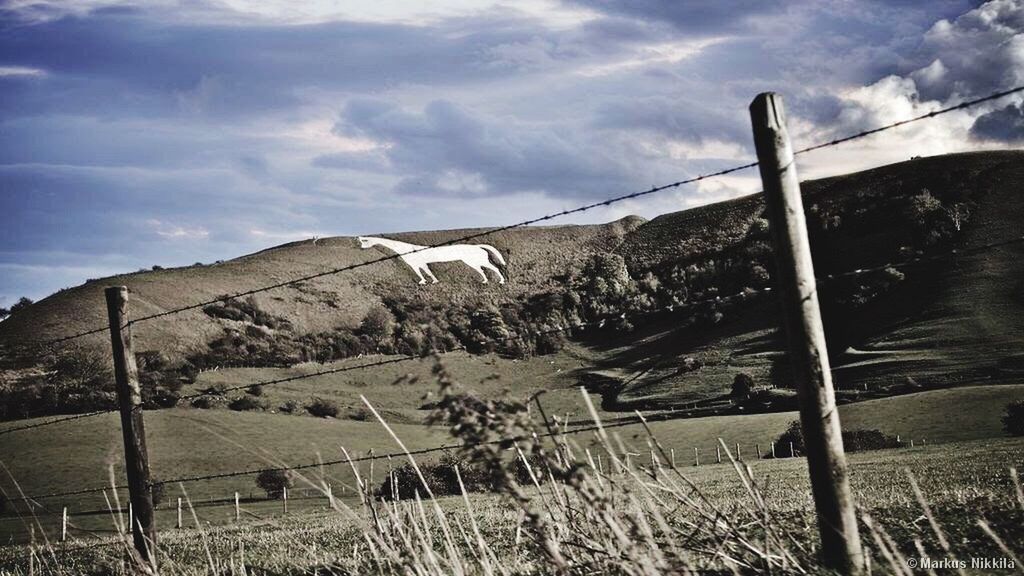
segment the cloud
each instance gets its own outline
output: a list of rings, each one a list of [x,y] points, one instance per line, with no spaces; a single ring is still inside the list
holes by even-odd
[[[795,137],[805,144],[929,110],[1014,79],[1019,72],[1019,3],[1002,0],[976,7],[972,0],[802,1],[786,6],[731,0],[709,3],[639,0],[530,0],[520,2],[453,0],[416,7],[387,0],[327,2],[164,0],[127,5],[115,0],[12,0],[0,8],[0,231],[0,263],[72,267],[86,258],[108,261],[129,246],[119,265],[126,269],[224,259],[283,241],[318,235],[500,225],[752,160],[747,104],[758,91],[773,90],[785,93]],[[960,113],[799,159],[805,175],[829,175],[920,154],[999,145],[1015,136],[995,128],[1021,114],[1004,102],[973,114]],[[572,222],[594,222],[636,213],[647,217],[756,190],[756,170],[581,214]],[[16,289],[0,274],[0,295],[23,291],[23,280]]]
[[[1020,104],[1011,104],[979,116],[971,128],[970,133],[972,137],[983,140],[992,140],[1011,143],[1019,143],[1024,141],[1024,107]]]
[[[47,75],[46,71],[41,69],[24,66],[0,66],[0,77],[17,77],[21,76],[26,77],[42,77]]]
[[[497,118],[473,111],[446,100],[429,102],[422,110],[410,110],[386,101],[373,99],[358,99],[347,103],[335,131],[369,138],[388,143],[384,153],[391,166],[408,175],[396,187],[400,193],[439,196],[459,196],[542,191],[565,196],[598,195],[626,188],[633,180],[625,165],[605,147],[579,138],[559,124],[535,125],[512,118]]]
[[[210,232],[204,228],[200,227],[189,227],[163,222],[157,219],[150,219],[145,222],[156,235],[166,239],[177,240],[190,240],[205,239],[210,236]]]

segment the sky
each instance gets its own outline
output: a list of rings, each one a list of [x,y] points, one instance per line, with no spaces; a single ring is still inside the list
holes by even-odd
[[[771,90],[785,96],[794,146],[802,147],[1024,83],[1024,0],[796,0],[778,3],[761,0],[551,0],[347,1],[223,0],[0,0],[0,307],[114,273],[227,259],[303,238],[502,225],[754,160],[747,107],[757,93]],[[925,155],[1019,146],[1024,138],[1024,106],[1017,96],[799,158],[801,178],[824,177]],[[647,218],[760,190],[755,169],[552,222],[605,222],[635,213]]]

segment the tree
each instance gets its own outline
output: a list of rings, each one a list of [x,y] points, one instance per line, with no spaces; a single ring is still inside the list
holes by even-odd
[[[265,491],[269,499],[282,499],[285,488],[291,488],[294,482],[292,474],[290,470],[273,469],[260,472],[255,481],[257,486]]]
[[[367,313],[362,322],[361,327],[362,334],[364,335],[378,348],[387,343],[392,339],[394,332],[396,323],[394,315],[385,307],[380,304],[371,308]]]
[[[18,301],[9,308],[0,308],[0,318],[4,318],[12,315],[31,306],[35,302],[27,297],[21,297]]]
[[[738,373],[734,378],[731,389],[731,397],[738,400],[743,400],[748,398],[754,387],[754,380],[748,373]]]
[[[1018,400],[1007,404],[1005,413],[1002,418],[1003,427],[1006,432],[1013,436],[1024,436],[1024,400]]]

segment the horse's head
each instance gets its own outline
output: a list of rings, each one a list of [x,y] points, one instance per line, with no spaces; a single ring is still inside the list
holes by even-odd
[[[362,249],[370,248],[376,245],[375,239],[370,237],[365,237],[359,236],[358,240]]]

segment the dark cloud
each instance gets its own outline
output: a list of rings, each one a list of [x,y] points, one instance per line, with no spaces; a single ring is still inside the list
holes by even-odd
[[[987,113],[977,118],[970,130],[971,136],[977,139],[1016,143],[1024,142],[1024,106],[1017,104],[1013,104]]]
[[[700,2],[681,0],[571,0],[574,4],[612,14],[622,15],[645,20],[660,20],[670,23],[677,28],[691,34],[712,35],[728,32],[735,32],[747,28],[751,20],[768,15],[778,15],[779,7],[776,3],[759,0],[720,0],[713,2]]]
[[[396,189],[401,193],[457,196],[517,193],[527,191],[541,191],[564,196],[596,195],[622,189],[634,181],[623,163],[606,148],[578,136],[565,126],[554,124],[535,126],[512,119],[499,119],[472,112],[449,101],[439,100],[429,103],[420,111],[411,111],[385,101],[360,99],[347,104],[335,129],[339,133],[362,136],[390,144],[384,153],[398,174],[409,174]]]

